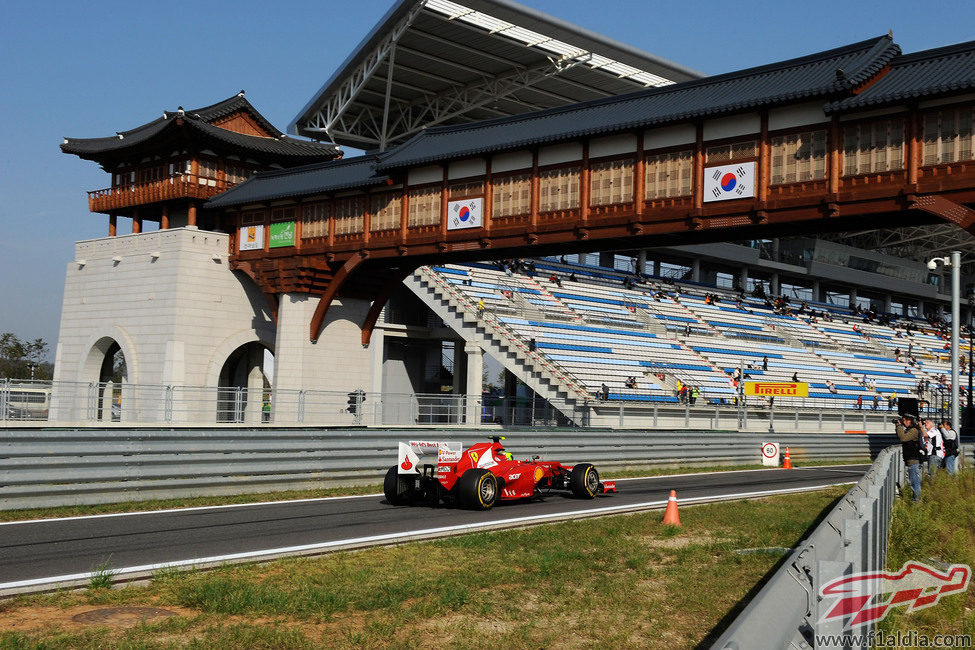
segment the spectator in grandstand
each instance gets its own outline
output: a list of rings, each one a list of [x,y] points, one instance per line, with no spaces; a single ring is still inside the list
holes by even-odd
[[[528,278],[533,278],[536,272],[536,268],[533,261],[529,261],[525,268],[525,273]]]
[[[549,281],[554,283],[555,284],[560,288],[562,288],[562,283],[560,278],[559,277],[556,273],[552,273],[549,278]]]
[[[895,432],[902,444],[902,453],[904,462],[907,467],[909,480],[912,489],[914,502],[920,501],[921,495],[921,463],[924,448],[923,433],[916,423],[917,415],[906,413],[896,421]]]
[[[925,434],[925,446],[927,454],[928,468],[927,468],[929,476],[934,477],[944,458],[944,448],[942,436],[940,431],[931,420],[925,420],[923,426]]]
[[[874,394],[872,402],[872,410],[874,410],[875,411],[879,409],[879,405],[880,399],[879,395],[875,394]]]
[[[536,351],[537,347],[536,339],[534,338],[530,338],[528,343],[528,347],[529,351]]]
[[[483,298],[479,298],[476,306],[477,310],[478,317],[482,316],[485,309],[485,304]]]
[[[609,398],[609,389],[608,385],[604,382],[601,386],[600,392],[602,401],[607,401]]]
[[[858,395],[855,404],[856,409],[861,410],[862,410],[862,408],[863,400],[862,395]]]
[[[830,393],[835,394],[837,393],[837,388],[835,384],[835,383],[830,380],[826,380],[825,384],[826,382],[827,389]]]
[[[635,389],[638,387],[636,377],[634,376],[628,376],[626,382],[626,387],[630,389]]]
[[[762,368],[763,372],[768,370],[768,359],[767,355],[764,355],[762,361]]]
[[[887,408],[888,412],[892,410],[896,407],[898,399],[896,391],[894,391],[888,399]]]
[[[690,395],[690,404],[693,405],[695,404],[698,397],[700,393],[699,387],[695,386],[691,388]]]
[[[565,255],[561,255],[560,258],[560,263],[564,265],[568,263],[566,258]]]
[[[944,450],[944,464],[949,474],[955,475],[957,471],[957,460],[959,453],[959,443],[957,434],[947,419],[941,421],[940,432],[942,437]]]
[[[797,371],[796,370],[793,374],[792,378],[792,382],[797,383],[800,381],[798,377]]]
[[[575,271],[571,272],[568,278],[568,280],[574,282],[578,282],[578,280],[574,272]]]

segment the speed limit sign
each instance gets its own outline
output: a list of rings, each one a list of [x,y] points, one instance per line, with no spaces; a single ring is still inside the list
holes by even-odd
[[[763,442],[761,450],[762,462],[763,466],[779,467],[779,447],[778,443],[770,442]]]

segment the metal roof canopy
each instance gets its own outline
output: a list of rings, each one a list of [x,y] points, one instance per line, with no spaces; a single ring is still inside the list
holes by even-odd
[[[507,0],[399,0],[289,125],[289,132],[356,148],[384,150],[431,126],[474,122],[555,107],[703,77],[701,73]]]

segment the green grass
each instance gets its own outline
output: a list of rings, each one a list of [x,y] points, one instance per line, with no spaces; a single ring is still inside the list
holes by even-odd
[[[93,567],[91,573],[89,580],[89,589],[94,590],[111,588],[116,571],[111,568],[111,556],[109,558]]]
[[[233,495],[146,500],[117,503],[10,510],[0,511],[0,521],[11,521],[118,513],[233,504],[257,503],[261,502],[374,494],[383,492],[381,483],[367,485]],[[683,473],[764,469],[760,464],[714,466],[688,465],[669,467],[637,467],[600,473],[603,479],[672,475]],[[803,459],[793,463],[799,466],[855,464],[872,462],[864,458],[852,458],[836,460]]]
[[[781,554],[737,553],[740,548],[793,547],[815,521],[845,493],[844,487],[765,499],[681,508],[682,528],[663,526],[660,511],[576,521],[516,530],[478,533],[428,542],[308,558],[291,558],[260,565],[235,565],[200,573],[159,572],[147,586],[17,597],[0,608],[0,648],[88,648],[111,647],[269,648],[574,647],[693,647],[714,637],[715,627],[781,559]],[[175,610],[180,616],[131,628],[85,627],[70,623],[69,612],[109,605],[151,605]],[[39,612],[48,612],[47,623],[15,627],[11,622],[29,620]],[[65,611],[63,620],[49,613]]]
[[[968,469],[953,478],[942,470],[933,482],[926,478],[922,485],[922,501],[916,504],[911,502],[909,486],[896,504],[892,515],[887,564],[888,571],[900,569],[906,561],[917,561],[932,565],[945,564],[966,564],[975,569],[975,470]],[[966,593],[944,597],[936,606],[906,615],[903,607],[893,609],[878,626],[887,632],[915,630],[919,633],[931,636],[938,634],[968,634],[975,638],[975,580]]]

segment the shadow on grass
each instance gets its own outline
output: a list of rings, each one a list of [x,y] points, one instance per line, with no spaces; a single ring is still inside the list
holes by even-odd
[[[748,604],[780,569],[785,564],[789,561],[793,554],[791,552],[779,560],[749,591],[743,598],[739,600],[707,635],[701,641],[696,647],[701,650],[711,647],[741,613]],[[845,496],[845,494],[835,499],[825,508],[821,512],[806,530],[802,538],[793,548],[797,547],[804,540],[820,525]]]

